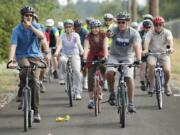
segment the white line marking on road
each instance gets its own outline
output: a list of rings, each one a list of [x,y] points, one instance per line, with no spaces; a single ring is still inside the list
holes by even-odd
[[[180,94],[174,94],[175,97],[180,97]]]

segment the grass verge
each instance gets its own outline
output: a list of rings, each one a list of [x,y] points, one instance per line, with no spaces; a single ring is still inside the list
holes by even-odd
[[[12,92],[15,91],[16,87],[18,83],[18,71],[16,70],[7,69],[6,67],[6,63],[2,63],[1,65],[0,63],[0,93]]]

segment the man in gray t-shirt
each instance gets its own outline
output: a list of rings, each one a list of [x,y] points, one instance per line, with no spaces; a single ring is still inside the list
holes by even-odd
[[[122,12],[117,15],[117,20],[118,26],[113,29],[112,45],[110,51],[109,57],[108,59],[108,63],[119,63],[120,61],[124,63],[132,63],[134,62],[134,58],[136,55],[136,63],[140,63],[141,59],[141,50],[142,52],[141,45],[141,39],[139,33],[134,29],[130,27],[128,27],[129,21],[130,20],[129,16],[126,12]],[[129,104],[128,106],[129,112],[134,112],[136,111],[134,105],[134,83],[133,72],[133,68],[126,67],[125,70],[125,80],[127,84],[128,90],[128,94]],[[109,87],[110,93],[109,101],[110,105],[115,105],[115,97],[114,88],[115,78],[114,74],[118,70],[112,67],[108,67],[107,70],[107,79]]]

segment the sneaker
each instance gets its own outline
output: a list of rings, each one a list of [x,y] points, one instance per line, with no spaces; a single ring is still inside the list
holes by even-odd
[[[152,95],[154,93],[154,89],[153,88],[149,88],[148,93],[150,95]]]
[[[115,104],[115,92],[111,92],[109,98],[109,104],[112,106],[116,105]]]
[[[94,100],[92,98],[90,101],[89,99],[88,108],[89,109],[94,109],[95,105],[94,104]]]
[[[140,85],[142,91],[145,91],[146,87],[145,86],[144,81],[139,82],[141,83],[141,87]]]
[[[103,90],[106,91],[108,90],[108,84],[106,79],[103,84]]]
[[[22,100],[18,106],[18,110],[21,110],[22,108],[22,104],[23,106]]]
[[[84,78],[83,83],[83,89],[87,90],[88,88],[88,82],[86,78]]]
[[[59,79],[58,74],[56,70],[53,72],[54,79],[58,79],[58,77]]]
[[[22,102],[22,88],[19,87],[17,96],[16,101],[17,102]]]
[[[16,102],[22,102],[22,96],[17,95]]]
[[[101,101],[103,99],[103,95],[104,94],[100,93],[99,98]]]
[[[163,87],[165,88],[165,92],[166,96],[171,96],[172,94],[171,88],[168,86]]]
[[[81,100],[82,98],[80,94],[76,94],[75,97],[76,100]]]
[[[45,88],[43,84],[41,82],[40,85],[40,91],[41,93],[45,93]]]
[[[136,113],[136,109],[134,105],[133,104],[129,104],[128,107],[128,111],[131,113]]]
[[[34,122],[36,123],[40,123],[41,119],[41,117],[39,113],[35,113],[37,114],[34,114]]]
[[[61,85],[65,85],[65,80],[60,80],[59,83]]]

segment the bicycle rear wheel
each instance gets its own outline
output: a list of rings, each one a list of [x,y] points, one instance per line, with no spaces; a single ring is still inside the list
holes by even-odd
[[[73,106],[72,95],[72,82],[71,78],[70,73],[67,73],[67,90],[69,98],[69,104],[71,108]]]
[[[28,123],[29,118],[28,120],[29,115],[28,117],[29,113],[28,108],[28,90],[26,89],[22,90],[24,91],[23,94],[24,92],[23,99],[23,104],[24,118],[24,131],[26,132],[28,130],[28,126],[29,122]]]
[[[158,107],[160,109],[162,109],[163,103],[162,90],[161,79],[159,73],[155,76],[155,81],[156,79],[155,83],[156,91],[156,95]]]

